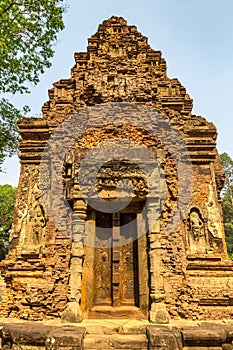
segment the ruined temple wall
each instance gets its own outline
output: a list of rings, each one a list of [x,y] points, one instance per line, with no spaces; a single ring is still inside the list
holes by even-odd
[[[25,319],[42,319],[45,312],[48,317],[61,315],[66,303],[68,289],[70,242],[63,234],[59,235],[52,222],[47,221],[43,232],[44,240],[40,252],[36,252],[35,245],[30,247],[26,240],[30,231],[25,231],[22,226],[19,237],[16,255],[12,249],[8,257],[12,256],[11,265],[16,272],[12,272],[10,268],[6,274],[12,276],[7,288],[8,297],[3,305],[11,310],[10,316],[18,316]],[[177,231],[154,236],[155,247],[159,243],[161,247],[161,270],[162,278],[161,287],[165,304],[171,318],[207,318],[212,317],[217,319],[221,316],[213,307],[204,305],[200,307],[200,300],[206,298],[211,294],[227,303],[226,293],[229,296],[229,281],[231,274],[224,277],[216,283],[215,278],[213,283],[206,277],[206,273],[201,277],[198,269],[196,273],[197,277],[187,277],[187,256],[190,252],[190,247],[187,241],[188,226],[182,223]],[[209,195],[209,185],[211,181],[210,165],[194,165],[194,177],[196,181],[193,193],[193,206],[198,207],[203,216],[207,221],[211,216],[208,211]],[[27,198],[27,205],[31,208],[36,200],[35,195],[35,185],[37,177],[35,166],[21,165],[24,175],[20,188],[18,205],[22,205]],[[212,244],[212,250],[210,254],[217,254],[222,255],[222,248]],[[154,255],[157,260],[158,251],[151,244],[151,259]],[[229,310],[221,307],[221,313],[227,317]],[[26,176],[28,170],[32,176],[33,182]],[[217,208],[217,197],[211,206]],[[219,230],[216,238],[222,238]],[[27,229],[31,226],[25,222]],[[27,197],[28,193],[35,197]],[[30,216],[25,215],[25,221]],[[13,233],[19,232],[14,228]],[[199,254],[195,250],[192,254]],[[213,273],[212,278],[217,276]],[[155,286],[158,281],[155,279]],[[223,288],[226,283],[227,287]],[[8,260],[8,268],[10,264]]]
[[[160,243],[154,244],[157,249],[151,250],[154,256],[158,255],[158,244],[161,247],[160,252],[162,262],[160,272],[163,276],[163,280],[160,287],[162,292],[165,305],[171,319],[178,319],[182,318],[191,320],[200,319],[200,320],[229,318],[232,313],[230,307],[231,303],[233,282],[231,268],[232,265],[227,256],[219,199],[217,195],[216,184],[214,169],[214,162],[194,162],[193,164],[193,176],[194,179],[191,202],[185,216],[176,229],[166,234],[160,228],[160,235],[158,236]],[[197,210],[202,222],[198,231],[201,236],[193,237],[194,233],[190,224],[190,214],[193,208]],[[150,246],[153,247],[153,243]]]
[[[2,266],[2,275],[7,283],[1,305],[1,311],[3,316],[19,317],[25,319],[41,320],[45,317],[45,313],[49,317],[59,316],[61,311],[65,306],[67,298],[70,252],[70,238],[57,230],[48,212],[48,207],[45,202],[50,197],[42,196],[40,176],[42,170],[41,157],[45,142],[48,137],[48,132],[46,124],[37,119],[26,119],[20,122],[22,137],[20,144],[21,171],[14,217],[10,240],[10,250]]]
[[[133,26],[128,26],[125,20],[114,17],[100,26],[98,31],[89,41],[87,52],[75,54],[75,65],[71,72],[71,78],[56,82],[53,88],[49,90],[49,101],[42,107],[43,117],[25,119],[19,122],[22,140],[20,142],[21,173],[9,254],[2,264],[3,276],[6,282],[6,288],[1,310],[5,316],[15,316],[27,319],[41,319],[45,317],[60,317],[65,307],[70,290],[69,277],[73,272],[73,279],[78,280],[78,288],[81,289],[83,251],[81,245],[72,246],[70,232],[64,224],[69,213],[60,211],[49,213],[47,209],[60,202],[66,194],[68,199],[78,201],[78,191],[67,185],[70,191],[55,195],[50,192],[49,179],[44,179],[43,186],[47,187],[47,196],[42,198],[40,185],[41,157],[46,143],[55,127],[82,109],[111,102],[128,102],[149,107],[157,111],[179,131],[189,152],[192,163],[194,181],[190,204],[186,213],[177,214],[179,226],[170,232],[166,232],[166,227],[177,199],[177,190],[179,183],[172,158],[167,149],[153,136],[132,126],[101,128],[84,134],[82,140],[72,146],[72,152],[89,149],[97,146],[100,142],[119,137],[126,138],[148,147],[157,157],[165,172],[168,193],[159,224],[148,232],[148,258],[150,273],[149,281],[151,309],[151,319],[156,320],[160,310],[167,310],[170,318],[201,319],[231,317],[231,312],[233,283],[232,266],[227,258],[219,196],[222,185],[222,171],[216,148],[216,128],[202,117],[191,115],[192,101],[184,88],[177,79],[169,79],[166,74],[166,63],[159,51],[152,50],[147,41]],[[144,183],[135,176],[135,182],[141,196],[145,199]],[[69,135],[63,132],[59,137],[58,146],[62,148],[69,140]],[[72,164],[73,173],[68,179],[64,173],[64,188],[78,169],[77,164]],[[156,208],[151,207],[146,220],[150,221],[150,216],[154,215]],[[78,264],[70,268],[72,253]],[[81,204],[81,215],[85,218],[85,206]],[[75,217],[75,226],[82,226]],[[50,179],[56,175],[51,169]],[[51,201],[50,206],[43,201]]]

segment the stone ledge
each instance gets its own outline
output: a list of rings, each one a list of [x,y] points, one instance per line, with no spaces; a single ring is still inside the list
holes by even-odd
[[[152,350],[162,349],[165,350],[195,350],[199,349],[206,350],[213,350],[211,349],[220,350],[233,350],[233,325],[220,325],[213,323],[206,323],[199,326],[192,326],[179,328],[173,327],[149,326],[147,329],[147,334],[149,341],[149,349]]]
[[[99,335],[89,335],[85,338],[84,343],[84,349],[91,349],[95,350],[112,349],[132,349],[139,350],[148,349],[148,340],[145,334],[131,335],[113,334],[111,335],[101,334]]]
[[[34,322],[28,322],[26,323],[16,323],[0,324],[1,330],[1,335],[3,346],[5,343],[18,344],[27,345],[40,346],[44,346],[48,334],[54,328],[51,326],[46,326],[42,324]]]
[[[233,324],[221,324],[213,322],[205,322],[198,324],[183,325],[171,326],[149,325],[145,323],[142,328],[135,333],[134,329],[138,323],[141,328],[143,322],[128,320],[128,322],[133,323],[125,334],[123,327],[129,323],[121,320],[110,321],[104,320],[105,324],[112,327],[110,332],[102,329],[96,320],[93,320],[93,327],[99,326],[98,332],[90,327],[91,323],[87,319],[83,324],[62,325],[59,320],[55,322],[49,322],[46,324],[42,322],[18,322],[9,320],[9,323],[0,322],[0,326],[1,330],[0,335],[2,342],[1,348],[5,350],[15,349],[28,350],[65,350],[110,349],[138,349],[142,350],[147,348],[147,342],[149,343],[148,350],[155,350],[233,350]],[[86,333],[86,327],[89,324],[89,329]]]
[[[149,326],[147,329],[147,334],[149,342],[149,349],[152,350],[162,349],[165,350],[182,350],[183,348],[182,340],[180,331],[176,328],[175,327],[171,328],[163,326]]]
[[[46,350],[64,349],[68,350],[69,349],[82,350],[83,348],[83,341],[86,333],[85,328],[78,327],[72,326],[62,326],[64,327],[59,327],[52,330],[51,331],[48,335],[46,341]]]
[[[31,350],[32,349],[44,349],[48,350],[53,349],[58,349],[62,348],[68,350],[68,349],[83,350],[83,340],[86,333],[85,328],[81,327],[71,326],[53,326],[45,325],[41,323],[33,322],[26,322],[24,323],[8,323],[0,324],[1,330],[0,334],[2,342],[2,347],[0,348],[7,349],[28,349],[29,346]]]
[[[191,346],[189,345],[196,346],[198,345],[203,346],[217,346],[222,345],[225,341],[226,343],[226,333],[224,329],[224,328],[211,325],[212,326],[198,327],[191,327],[183,328],[181,331],[183,342],[186,346]]]

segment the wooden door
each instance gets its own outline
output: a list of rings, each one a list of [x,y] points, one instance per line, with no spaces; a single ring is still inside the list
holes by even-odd
[[[112,214],[109,214],[97,212],[96,215],[96,227],[97,227],[95,235],[95,244],[96,248],[94,250],[94,279],[95,277],[94,286],[95,284],[94,303],[96,305],[112,305],[112,251],[111,247],[112,243]],[[103,228],[103,230],[100,229]]]
[[[120,261],[119,265],[120,277],[119,289],[120,305],[131,305],[138,306],[138,296],[139,292],[138,277],[138,254],[137,239],[137,234],[136,213],[121,213],[120,216],[120,238],[121,242],[120,251]],[[125,225],[130,223],[129,227],[125,229]]]
[[[134,240],[137,228],[136,221],[136,213],[124,213],[120,214],[118,230],[119,228],[119,236],[118,241],[114,240],[112,234],[114,230],[105,230],[101,231],[100,227],[107,228],[115,228],[111,225],[117,220],[113,220],[112,214],[98,213],[96,215],[96,227],[99,227],[96,231],[96,243],[94,264],[95,288],[94,305],[109,305],[114,306],[129,305],[136,306],[138,303],[138,271],[137,248],[137,240]],[[129,223],[132,220],[130,229],[121,229],[124,225]]]
[[[116,213],[110,214],[91,211],[88,215],[88,219],[90,223],[87,235],[93,236],[93,247],[86,247],[85,252],[86,252],[83,266],[81,307],[83,312],[84,318],[106,318],[110,317],[131,318],[140,318],[147,317],[149,292],[148,287],[148,272],[147,259],[146,236],[138,238],[137,215],[141,215],[136,213]],[[130,227],[124,226],[131,222]]]

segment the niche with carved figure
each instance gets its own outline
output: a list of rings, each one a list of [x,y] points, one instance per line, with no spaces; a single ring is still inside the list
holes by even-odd
[[[44,207],[41,195],[41,191],[36,183],[33,189],[32,194],[30,208],[27,214],[27,220],[28,230],[25,243],[26,245],[22,251],[27,254],[30,253],[39,253],[44,243],[44,233],[46,224],[46,220]]]
[[[201,210],[196,207],[192,207],[189,211],[188,216],[186,222],[186,231],[187,237],[188,249],[190,253],[195,253],[204,254],[210,251],[210,246],[209,242],[207,224],[207,220],[203,215],[201,211]]]

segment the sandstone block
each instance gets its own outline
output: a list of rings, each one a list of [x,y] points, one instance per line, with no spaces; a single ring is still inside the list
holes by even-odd
[[[63,327],[57,328],[49,333],[46,339],[45,348],[47,350],[82,350],[83,348],[83,341],[85,334],[85,328],[79,327],[65,326]]]

